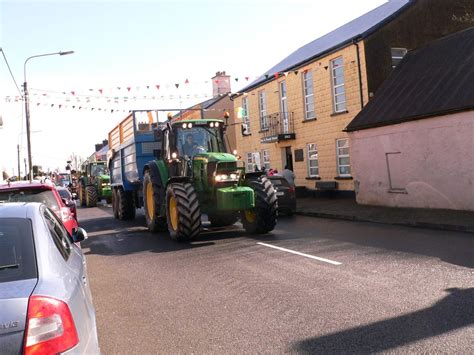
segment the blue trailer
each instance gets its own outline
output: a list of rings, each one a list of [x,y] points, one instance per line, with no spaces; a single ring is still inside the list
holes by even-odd
[[[136,208],[143,208],[143,173],[145,165],[150,161],[154,160],[159,154],[161,147],[160,137],[156,132],[161,124],[158,121],[158,111],[147,111],[137,110],[132,112],[109,133],[109,149],[107,157],[111,180],[113,209],[115,217],[119,219],[134,219]]]

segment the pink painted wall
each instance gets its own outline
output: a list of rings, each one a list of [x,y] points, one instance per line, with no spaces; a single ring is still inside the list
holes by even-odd
[[[358,131],[350,133],[351,160],[354,170],[354,177],[357,202],[361,204],[380,205],[399,207],[432,208],[467,210],[474,211],[474,110],[449,115]]]

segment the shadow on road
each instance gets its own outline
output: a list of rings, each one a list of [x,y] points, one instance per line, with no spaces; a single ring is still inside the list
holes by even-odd
[[[378,322],[319,337],[304,339],[294,344],[290,351],[301,353],[366,353],[381,352],[414,342],[432,337],[474,324],[474,288],[466,289],[447,289],[448,295],[432,306],[412,313]]]

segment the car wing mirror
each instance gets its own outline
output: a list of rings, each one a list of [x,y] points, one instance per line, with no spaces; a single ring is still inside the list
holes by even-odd
[[[76,243],[81,242],[87,239],[88,238],[87,233],[83,228],[78,227],[73,229],[72,237],[74,242]]]

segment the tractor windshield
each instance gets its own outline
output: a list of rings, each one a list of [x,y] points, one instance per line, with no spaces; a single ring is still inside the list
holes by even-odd
[[[106,168],[104,164],[95,164],[91,166],[91,175],[94,176],[106,175],[108,174],[106,170]]]
[[[220,127],[203,126],[194,126],[191,128],[178,128],[175,130],[176,134],[176,144],[180,155],[189,157],[208,152],[219,152],[223,153],[227,152],[223,137],[223,133]]]

